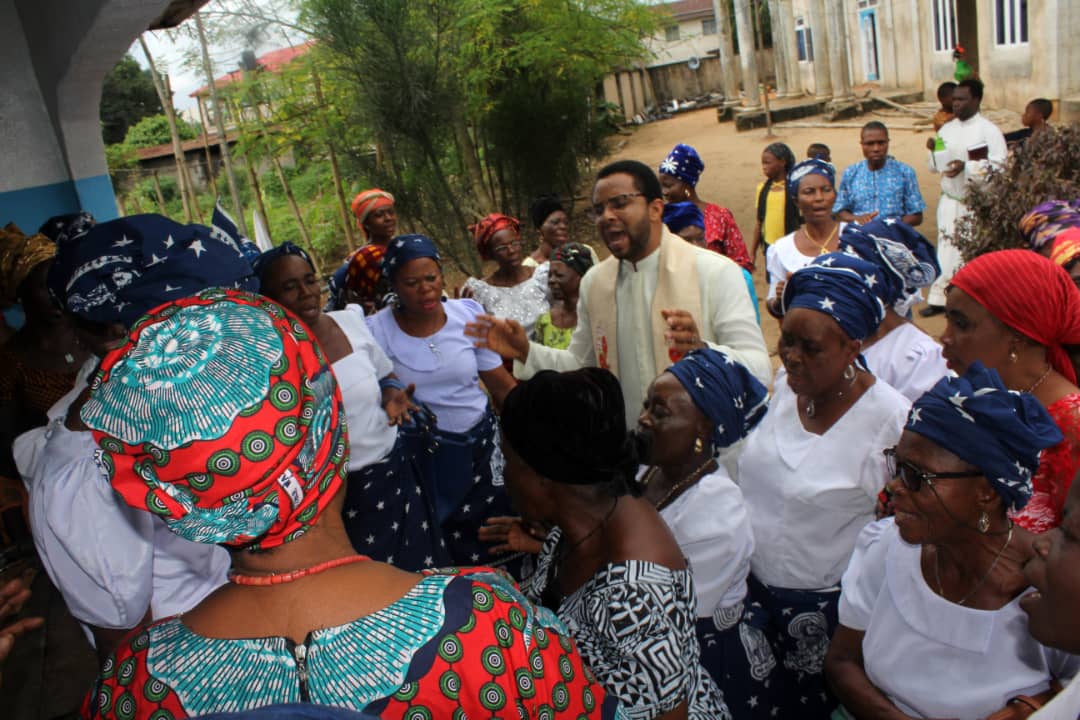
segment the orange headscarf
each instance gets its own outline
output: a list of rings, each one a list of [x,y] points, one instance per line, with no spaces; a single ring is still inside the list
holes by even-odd
[[[394,195],[377,188],[371,188],[360,193],[352,200],[351,209],[358,222],[358,226],[363,230],[363,223],[371,212],[384,207],[393,207],[395,203]]]

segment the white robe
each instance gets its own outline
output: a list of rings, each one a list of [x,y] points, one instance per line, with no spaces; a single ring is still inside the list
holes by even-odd
[[[709,345],[715,349],[725,352],[741,363],[764,384],[769,384],[772,372],[768,353],[740,267],[725,257],[703,250],[697,256],[696,265],[703,318],[693,318],[697,324],[709,323],[717,342]],[[627,261],[620,261],[616,285],[618,362],[619,377],[624,396],[627,426],[635,427],[649,383],[666,368],[657,368],[654,357],[650,307],[657,283],[660,253],[658,249],[635,265]],[[564,371],[598,365],[586,301],[593,276],[586,272],[581,281],[578,305],[578,323],[567,349],[559,350],[532,342],[526,363],[515,362],[515,376],[525,380],[543,368]]]
[[[930,305],[945,306],[945,291],[962,262],[962,257],[958,249],[948,238],[955,231],[956,223],[967,211],[965,200],[969,182],[982,182],[991,167],[999,168],[1005,161],[1008,153],[1007,145],[1001,130],[990,121],[977,113],[967,120],[954,119],[946,123],[938,132],[938,137],[945,142],[945,150],[929,153],[928,164],[931,173],[942,173],[948,163],[955,160],[964,160],[964,170],[952,179],[942,174],[941,181],[942,192],[937,211],[938,232],[937,253],[941,274],[930,289],[928,299]],[[968,149],[982,143],[987,144],[987,159],[968,160]]]

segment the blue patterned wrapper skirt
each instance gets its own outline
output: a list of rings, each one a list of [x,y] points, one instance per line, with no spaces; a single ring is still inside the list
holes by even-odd
[[[778,717],[773,695],[777,662],[765,631],[768,617],[762,607],[748,599],[728,608],[718,608],[711,617],[697,618],[696,631],[701,651],[701,663],[719,687],[734,720],[766,720]]]
[[[425,490],[420,468],[412,448],[402,432],[389,454],[380,461],[349,473],[343,513],[343,521],[350,540],[357,552],[391,564],[403,570],[412,571],[446,566],[451,562],[429,494]]]
[[[502,476],[503,460],[499,444],[498,420],[490,408],[486,415],[465,433],[457,433],[439,429],[436,425],[411,431],[409,435],[420,470],[424,488],[432,498],[435,512],[452,564],[458,566],[482,565],[500,567],[515,577],[520,577],[521,556],[496,556],[491,554],[488,544],[479,541],[478,532],[487,517],[513,514]]]
[[[764,631],[769,640],[777,662],[770,694],[772,704],[779,709],[775,717],[811,720],[828,720],[839,703],[826,685],[823,673],[824,658],[838,623],[839,586],[817,590],[788,589],[765,585],[751,575],[749,579],[750,599],[764,614]]]

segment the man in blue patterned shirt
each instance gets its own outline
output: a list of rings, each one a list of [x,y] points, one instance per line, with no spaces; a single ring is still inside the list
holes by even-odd
[[[889,139],[886,126],[878,121],[871,121],[862,128],[860,141],[865,160],[844,169],[833,210],[840,221],[864,223],[876,217],[899,219],[911,226],[917,226],[922,222],[925,203],[921,194],[914,169],[888,155]]]

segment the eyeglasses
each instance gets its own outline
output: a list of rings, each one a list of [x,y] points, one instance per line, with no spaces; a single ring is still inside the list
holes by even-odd
[[[592,222],[596,222],[600,220],[607,209],[617,212],[623,210],[630,202],[633,198],[645,196],[639,192],[625,193],[614,196],[602,203],[596,203],[586,210],[586,217]]]
[[[887,467],[890,477],[899,478],[907,490],[914,493],[920,491],[923,481],[933,490],[933,480],[953,479],[978,476],[982,474],[978,472],[955,472],[933,473],[925,471],[912,463],[902,460],[898,460],[895,447],[883,450],[887,463]]]
[[[491,248],[491,252],[495,254],[504,254],[508,252],[512,249],[521,249],[524,244],[520,241],[515,240],[505,244]]]

